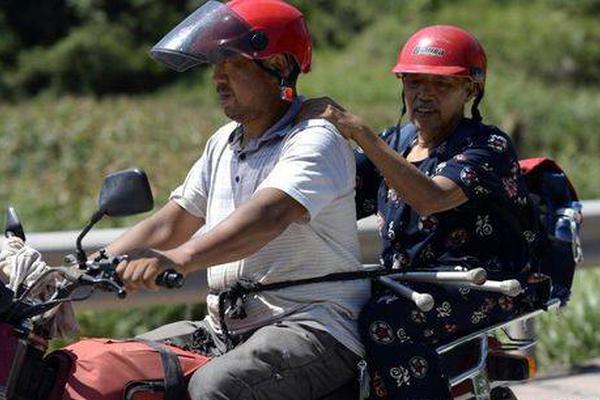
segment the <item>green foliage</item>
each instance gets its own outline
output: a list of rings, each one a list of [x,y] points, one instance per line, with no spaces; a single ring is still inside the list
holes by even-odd
[[[563,9],[550,7],[544,2],[527,2],[479,1],[467,0],[462,2],[461,7],[445,6],[430,19],[430,23],[451,23],[462,26],[475,34],[483,44],[489,56],[489,64],[493,71],[500,69],[508,73],[517,72],[540,79],[544,79],[549,84],[564,82],[586,85],[600,81],[598,70],[600,63],[600,27],[597,23],[597,19],[589,15],[572,15]]]
[[[153,0],[123,0],[119,1],[105,0],[68,0],[67,3],[77,17],[84,25],[91,24],[103,24],[110,23],[127,31],[137,44],[146,43],[154,43],[165,33],[172,29],[192,7],[189,0],[180,0],[159,1]]]
[[[10,2],[8,7],[0,12],[0,34],[5,33],[0,39],[0,53],[3,57],[0,68],[4,67],[4,75],[8,75],[7,84],[15,92],[22,95],[36,94],[47,89],[56,94],[72,93],[76,94],[89,93],[101,95],[108,93],[128,93],[152,90],[158,86],[173,80],[174,76],[149,59],[147,49],[180,20],[187,10],[187,0],[168,1],[132,0],[125,1],[79,0],[54,0],[38,5],[26,0],[18,4]],[[23,13],[28,9],[27,17],[28,21],[23,21]]]
[[[558,313],[548,313],[539,318],[536,328],[540,339],[536,354],[540,363],[545,370],[550,371],[553,366],[560,365],[566,366],[580,364],[591,358],[600,356],[600,333],[597,329],[600,325],[600,315],[598,311],[600,304],[600,295],[597,290],[600,280],[600,269],[578,271],[575,277],[573,296],[566,308]]]
[[[0,107],[0,149],[5,156],[5,162],[0,164],[1,183],[0,188],[0,200],[2,204],[12,203],[20,210],[27,230],[53,230],[79,228],[90,216],[95,206],[95,198],[104,175],[117,170],[137,166],[145,169],[149,175],[158,204],[162,204],[174,186],[185,177],[186,172],[201,152],[207,137],[224,119],[215,104],[215,96],[206,89],[199,88],[188,95],[183,93],[165,94],[161,97],[132,99],[124,98],[108,98],[101,100],[86,98],[40,99],[15,106]],[[129,224],[131,220],[108,220],[106,224]]]
[[[12,76],[13,85],[28,93],[35,93],[42,89],[48,87],[56,93],[101,94],[125,91],[139,91],[153,89],[165,74],[147,57],[145,49],[136,45],[127,30],[121,26],[104,23],[96,23],[74,29],[69,36],[49,49],[35,48],[21,53],[18,62],[19,68],[17,73]]]
[[[600,14],[600,0],[544,0],[544,3],[546,3],[553,7],[561,8],[573,14],[584,15],[596,15],[596,16]]]
[[[9,28],[11,33],[18,41],[18,47],[14,51],[36,46],[46,46],[67,35],[70,27],[77,23],[69,9],[65,0],[46,0],[42,1],[34,0],[3,0],[0,12]],[[3,64],[12,60],[1,59],[0,63]]]
[[[79,338],[90,337],[115,338],[123,339],[131,338],[159,327],[168,323],[184,320],[202,320],[206,314],[206,306],[202,304],[191,304],[187,305],[164,305],[132,308],[125,310],[116,310],[95,311],[91,310],[79,311],[76,315],[80,328]],[[51,351],[65,346],[78,338],[67,339],[52,341],[49,350]]]
[[[119,93],[136,92],[168,83],[176,77],[147,59],[146,50],[185,16],[204,1],[198,0],[157,1],[153,0],[51,0],[41,3],[31,0],[9,0],[7,7],[0,11],[0,67],[15,77],[8,81],[17,92],[31,94],[50,87],[54,93]],[[598,0],[539,0],[526,3],[508,0],[454,0],[450,1],[428,0],[373,0],[366,2],[351,2],[344,0],[291,0],[307,17],[317,48],[353,48],[356,37],[367,29],[379,25],[385,16],[394,20],[398,30],[409,33],[428,23],[453,23],[461,25],[477,34],[490,54],[495,56],[489,60],[492,68],[523,72],[551,83],[558,81],[585,85],[598,82],[600,59],[600,27],[595,20],[600,8]],[[369,43],[374,47],[390,44],[388,39]]]
[[[99,312],[90,310],[77,313],[77,319],[81,328],[81,336],[92,337],[130,338],[156,328],[167,323],[183,320],[198,320],[203,318],[206,313],[206,308],[204,304],[198,304],[194,305],[167,305],[136,308],[129,309],[125,311],[119,310],[112,310]]]
[[[381,1],[358,2],[351,2],[343,0],[297,0],[291,2],[297,7],[305,13],[314,42],[317,46],[324,45],[330,45],[336,47],[342,47],[346,45],[353,35],[361,31],[373,21],[374,17],[374,13],[377,3],[381,3]]]
[[[13,56],[17,50],[17,38],[7,22],[6,17],[2,14],[0,14],[0,58],[1,60],[9,60],[14,58]],[[7,62],[6,61],[3,62],[3,64]]]

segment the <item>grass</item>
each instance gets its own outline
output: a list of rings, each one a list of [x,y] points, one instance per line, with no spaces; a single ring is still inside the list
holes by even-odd
[[[0,202],[14,204],[20,212],[28,230],[57,230],[80,227],[93,211],[96,195],[104,175],[118,170],[135,166],[145,169],[150,178],[157,202],[163,203],[174,186],[185,177],[185,173],[199,156],[209,135],[224,119],[211,101],[213,97],[198,89],[192,99],[178,93],[134,98],[123,97],[102,99],[66,97],[57,100],[44,98],[0,109],[0,149],[6,156],[1,166]],[[129,224],[130,220],[108,222],[110,224]]]
[[[585,269],[577,272],[575,276],[573,295],[567,307],[557,313],[551,313],[543,315],[537,321],[536,330],[540,339],[537,349],[538,360],[543,369],[549,371],[551,366],[568,366],[580,364],[592,358],[600,356],[600,314],[598,310],[600,306],[600,294],[597,289],[600,284],[600,269]]]

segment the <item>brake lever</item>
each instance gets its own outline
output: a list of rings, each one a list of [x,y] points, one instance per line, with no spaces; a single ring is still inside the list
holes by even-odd
[[[82,274],[79,278],[79,284],[84,285],[95,287],[99,287],[105,291],[116,292],[118,297],[122,299],[127,296],[127,292],[119,280],[118,282],[115,282],[115,278],[118,279],[118,277],[112,278],[96,278],[86,274]]]
[[[86,261],[86,273],[82,275],[81,282],[87,285],[98,287],[106,291],[115,292],[120,299],[127,297],[127,292],[122,281],[121,280],[116,271],[116,267],[123,261],[127,259],[127,256],[108,256],[104,253],[101,252],[101,254],[93,260]]]
[[[106,285],[107,289],[112,292],[116,292],[118,298],[120,299],[124,299],[127,295],[127,290],[122,286],[111,280],[102,280],[102,284]]]

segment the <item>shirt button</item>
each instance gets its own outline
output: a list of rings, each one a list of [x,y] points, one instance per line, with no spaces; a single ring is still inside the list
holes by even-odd
[[[236,183],[239,183],[240,182],[240,178],[241,177],[237,176],[235,178]]]
[[[240,160],[243,161],[245,160],[246,156],[246,154],[245,153],[241,153],[239,156]]]

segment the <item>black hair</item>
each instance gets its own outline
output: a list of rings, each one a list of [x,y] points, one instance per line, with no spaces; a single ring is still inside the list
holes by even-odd
[[[471,107],[471,111],[472,119],[477,122],[481,122],[482,121],[482,117],[480,112],[478,108],[484,96],[484,90],[482,87],[478,92],[478,93]]]
[[[398,121],[396,126],[397,126],[398,129],[400,129],[402,121],[403,118],[407,111],[406,101],[405,99],[405,95],[404,88],[401,93],[401,102],[402,106],[401,109],[401,113]]]

